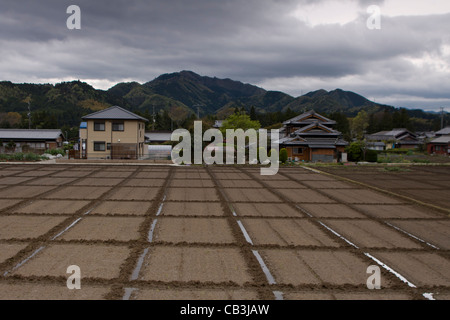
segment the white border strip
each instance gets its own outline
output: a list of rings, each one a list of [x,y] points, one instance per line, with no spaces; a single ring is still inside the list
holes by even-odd
[[[406,231],[396,226],[391,224],[388,222],[384,221],[384,223],[403,233],[404,233],[413,238],[435,249],[439,250],[441,249],[428,242]]]
[[[38,253],[46,247],[44,246],[42,246],[36,250],[28,257],[19,263],[12,269],[9,271],[7,271],[2,275],[5,276],[10,272],[12,272],[18,269],[19,268],[29,260],[35,256]]]
[[[276,284],[276,282],[274,278],[270,272],[268,268],[264,262],[262,258],[257,250],[252,250],[253,253],[257,259],[263,271],[264,272],[269,283],[270,284]]]
[[[54,240],[64,233],[71,228],[81,220],[83,218],[79,218],[76,220],[70,225],[65,229],[56,235],[52,238],[50,239],[53,240]]]
[[[250,237],[245,228],[240,220],[237,220],[237,224],[238,224],[247,242],[251,244],[252,246],[253,244],[253,243]]]
[[[153,240],[153,236],[154,230],[156,226],[156,224],[158,220],[159,219],[155,219],[152,224],[148,234],[148,242],[152,242]]]

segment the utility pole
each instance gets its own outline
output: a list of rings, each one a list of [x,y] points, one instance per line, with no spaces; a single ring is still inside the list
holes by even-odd
[[[192,106],[197,108],[197,119],[200,119],[199,112],[199,107],[204,106],[206,105],[202,104],[196,104]]]
[[[441,131],[444,127],[444,109],[445,108],[441,107]]]
[[[155,120],[156,122],[155,117],[155,107],[153,104],[153,116],[152,114],[153,118],[152,131],[155,131]]]
[[[28,115],[29,129],[31,129],[31,112],[30,101],[28,101]]]

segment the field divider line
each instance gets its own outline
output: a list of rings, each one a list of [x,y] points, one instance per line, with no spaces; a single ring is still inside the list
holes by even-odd
[[[42,246],[37,249],[29,256],[23,260],[10,270],[5,272],[3,275],[3,276],[7,276],[10,272],[13,272],[19,268],[29,260],[32,258],[42,250],[46,247],[44,246]]]
[[[252,250],[252,252],[258,261],[264,273],[265,274],[269,284],[274,285],[272,284],[276,284],[276,282],[269,269],[262,258],[257,250]]]
[[[146,257],[147,257],[150,247],[146,247],[139,257],[135,264],[135,268],[134,268],[130,277],[130,281],[134,281],[139,279],[139,274],[141,270]],[[166,182],[161,186],[161,190],[164,190],[162,196],[162,200],[161,200],[155,215],[157,217],[161,215],[163,207],[167,198],[167,188],[169,183],[172,179],[174,172],[174,170],[170,169]],[[158,219],[154,219],[150,227],[149,231],[147,235],[147,242],[152,244],[153,240],[153,236],[156,226]],[[133,288],[125,287],[124,290],[125,291],[122,300],[130,300],[131,294],[135,291],[139,289]]]
[[[246,230],[241,221],[239,220],[237,220],[237,223],[241,230],[241,231],[243,234],[247,242],[253,246],[253,242]]]
[[[370,219],[386,225],[389,227],[394,229],[402,234],[415,240],[421,243],[431,247],[434,249],[439,250],[438,247],[402,229],[391,224],[387,221],[380,218],[375,217],[368,215],[362,211],[354,207],[354,204],[349,203],[345,203],[344,205],[355,210]],[[334,178],[340,178],[339,176],[335,176],[326,172],[322,172],[318,170],[311,168],[304,168],[314,172],[320,174],[328,175]],[[316,191],[339,202],[339,200],[325,193],[319,188],[310,188]],[[296,181],[291,177],[284,173],[281,174],[283,175],[291,180]],[[349,179],[345,182],[353,182],[353,180]],[[303,210],[297,206],[298,209]]]
[[[415,285],[398,272],[370,254],[370,253],[361,251],[363,254],[375,262],[386,270],[391,273],[395,276],[400,280],[405,283],[410,287],[413,288],[417,288],[417,286]],[[325,228],[355,248],[359,250],[361,249],[356,245],[334,230],[319,220],[316,221],[325,227]],[[430,300],[434,299],[432,297],[433,293],[424,293],[423,295],[426,299]],[[308,213],[309,216],[313,217],[314,216]],[[303,210],[301,210],[305,212],[307,211]]]
[[[17,204],[9,208],[9,209],[17,207],[24,204],[28,202],[32,203],[35,199],[47,194],[58,188],[64,187],[74,183],[94,174],[101,171],[101,169],[96,169],[86,176],[80,177],[74,180],[65,183],[61,185],[56,186],[50,190],[29,199],[25,199]],[[27,262],[47,246],[41,246],[33,252],[30,256],[23,260],[10,270],[5,272],[4,275],[5,276],[9,273],[14,271],[21,267],[21,266]],[[71,228],[80,221],[83,217],[79,217],[61,232],[51,238],[50,237],[50,241],[54,240],[65,232]],[[50,175],[54,173],[53,171],[49,170],[49,174],[44,175],[36,177],[25,182],[27,182],[36,179],[46,177],[51,177]],[[90,201],[90,203],[79,210],[82,210],[89,206],[92,207],[91,203],[96,201]],[[85,216],[90,213],[94,209],[93,208],[84,213]],[[80,214],[78,213],[70,216],[73,217]],[[33,169],[27,171],[31,171],[35,169]],[[70,171],[71,166],[69,166]]]
[[[81,220],[83,219],[81,217],[77,219],[71,224],[59,233],[50,239],[53,240],[54,240],[63,234],[70,229],[75,225]]]
[[[443,208],[438,206],[427,203],[410,197],[406,196],[390,191],[379,188],[365,183],[353,180],[349,178],[344,177],[323,171],[316,169],[311,168],[304,166],[300,167],[302,168],[316,173],[327,175],[332,177],[336,179],[345,181],[360,185],[373,190],[396,197],[424,206],[443,212],[447,213],[450,218],[450,209]]]
[[[397,230],[408,235],[409,236],[431,247],[437,250],[440,250],[440,248],[418,237],[390,223],[386,221],[384,221],[384,223]]]
[[[222,185],[219,181],[216,176],[207,169],[207,171],[211,177],[216,183],[217,189],[221,194],[228,206],[245,239],[251,246],[254,246],[253,241],[240,220],[237,220],[237,215],[231,203],[226,194]],[[270,286],[277,283],[276,282],[273,276],[258,251],[258,250],[251,249],[252,252],[259,264]],[[283,292],[279,291],[272,291],[273,294],[276,300],[283,300]]]
[[[321,221],[311,213],[295,204],[290,204],[294,207],[314,220],[325,228],[330,232],[353,247],[358,250],[366,256],[381,266],[386,270],[408,285],[413,288],[418,288],[409,281],[403,276],[398,272],[391,268],[387,265],[376,258],[360,249],[357,245],[353,243],[327,225]],[[269,191],[285,200],[289,200],[285,196],[276,192],[272,191],[269,187]],[[292,177],[282,174],[283,176],[287,176],[290,180],[295,181]],[[315,169],[311,169],[312,171],[317,173],[321,173],[319,170],[315,171]],[[261,179],[257,179],[264,185],[266,185]],[[428,296],[423,296],[428,299]]]

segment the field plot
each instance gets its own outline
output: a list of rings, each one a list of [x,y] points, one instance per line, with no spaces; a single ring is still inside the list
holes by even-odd
[[[160,222],[157,226],[153,236],[155,242],[159,242],[180,243],[184,242],[191,243],[201,243],[210,244],[219,243],[223,244],[236,242],[226,219],[224,218],[162,218]]]
[[[366,166],[353,168],[345,167],[334,167],[322,168],[325,171],[341,177],[347,178],[402,195],[428,203],[447,208],[450,208],[450,166],[410,166],[398,168],[394,171],[388,167],[384,168],[379,166]]]
[[[241,285],[252,280],[250,275],[247,271],[246,263],[238,248],[214,248],[192,247],[169,247],[157,246],[150,252],[148,261],[143,263],[146,265],[142,272],[142,280],[164,281],[168,282],[175,281],[187,282],[192,281],[197,281],[201,283],[221,283],[232,282],[236,284]]]
[[[371,167],[317,166],[317,171],[299,167],[282,167],[275,176],[262,176],[257,166],[178,166],[69,164],[26,165],[0,164],[0,299],[178,299],[268,300],[335,299],[435,299],[450,300],[450,223],[448,209],[450,205],[450,167],[407,167],[398,171],[388,171],[382,166]],[[69,290],[66,285],[69,265],[78,265],[81,270],[81,290]],[[380,266],[381,290],[372,290],[367,288],[368,266]]]

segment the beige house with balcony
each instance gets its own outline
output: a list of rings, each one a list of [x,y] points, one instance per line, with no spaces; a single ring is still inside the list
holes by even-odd
[[[107,109],[96,112],[82,117],[83,121],[80,126],[80,130],[79,157],[86,159],[139,159],[144,156],[145,148],[145,124],[148,120],[118,106],[114,106]]]

